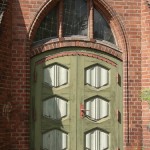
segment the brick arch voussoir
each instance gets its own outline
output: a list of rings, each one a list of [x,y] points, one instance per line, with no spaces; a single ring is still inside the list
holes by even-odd
[[[69,47],[76,47],[89,48],[99,51],[106,53],[120,60],[124,59],[122,57],[122,52],[119,51],[113,48],[102,44],[90,42],[91,41],[75,41],[71,40],[73,41],[60,41],[48,43],[33,47],[32,46],[31,53],[31,57],[33,57],[44,52],[45,52],[56,49],[60,48]]]

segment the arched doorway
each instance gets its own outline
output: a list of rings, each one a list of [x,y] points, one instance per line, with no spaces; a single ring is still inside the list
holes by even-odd
[[[102,150],[109,149],[114,150],[118,148],[122,149],[122,94],[122,62],[114,56],[101,51],[96,51],[95,49],[87,48],[69,47],[67,48],[61,48],[52,50],[33,57],[31,62],[32,74],[32,92],[31,94],[33,98],[32,105],[33,110],[32,127],[32,147],[38,150],[42,149],[45,150],[61,150],[65,149],[72,150]],[[70,37],[74,39],[79,38],[83,40],[89,38],[91,42],[96,41],[105,44],[110,47],[115,47],[115,39],[108,23],[104,18],[94,7],[92,1],[79,1],[75,2],[71,1],[68,6],[67,0],[64,3],[60,2],[58,6],[56,5],[53,9],[44,19],[37,31],[37,35],[35,37],[35,44],[41,44],[41,45],[58,37],[60,41],[67,41]],[[63,20],[64,32],[64,36],[62,36],[62,26],[58,26],[56,13],[58,8],[58,15],[63,10],[59,9],[64,5],[64,10],[70,10],[65,12],[69,15],[71,14],[71,9],[77,10],[78,3],[84,4],[79,15],[79,22],[84,22],[84,24],[79,24],[76,16],[74,16],[75,20],[72,22],[71,18]],[[47,23],[51,23],[52,28],[47,30]],[[92,19],[94,20],[91,28]],[[59,21],[63,21],[59,17]],[[88,17],[88,11],[90,15]]]
[[[59,49],[59,53],[53,53],[49,52],[37,57],[33,58],[32,63],[33,69],[31,73],[35,75],[32,81],[33,88],[31,94],[35,96],[33,106],[36,116],[33,128],[34,149],[49,149],[47,150],[56,149],[72,149],[76,150],[83,149],[99,150],[104,149],[114,149],[117,147],[122,145],[122,122],[120,117],[122,116],[122,90],[119,79],[122,73],[120,61],[100,53],[95,53],[91,50],[80,48],[65,48]]]

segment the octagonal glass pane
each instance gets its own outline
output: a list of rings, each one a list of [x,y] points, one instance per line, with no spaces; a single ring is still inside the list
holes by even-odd
[[[54,64],[44,69],[44,82],[53,87],[58,87],[68,83],[68,69],[58,64]]]
[[[86,134],[86,138],[85,143],[86,150],[107,150],[109,147],[109,135],[106,133],[100,130],[96,129],[97,130],[90,131],[90,132]]]
[[[53,130],[52,130],[48,132],[43,134],[43,150],[68,150],[68,135],[65,133],[59,130],[55,130],[57,129]]]
[[[47,117],[48,118],[55,119],[53,120],[58,120],[66,116],[67,116],[67,105],[68,105],[66,100],[64,100],[58,97],[53,97],[51,98],[50,98],[44,101],[43,104],[43,116]]]
[[[109,83],[109,74],[108,69],[105,68],[98,65],[93,65],[95,66],[92,66],[86,69],[86,82],[85,80],[86,84],[87,84],[93,87],[98,88],[105,86]]]
[[[99,97],[94,97],[96,98],[92,98],[86,101],[85,103],[85,107],[87,111],[85,112],[89,119],[96,121],[97,121],[108,116],[109,114],[109,103],[101,98]]]

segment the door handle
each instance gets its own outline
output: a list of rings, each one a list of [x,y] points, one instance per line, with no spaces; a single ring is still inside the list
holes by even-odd
[[[80,117],[82,120],[85,116],[85,112],[87,111],[91,111],[89,110],[87,110],[85,109],[83,104],[80,104]]]

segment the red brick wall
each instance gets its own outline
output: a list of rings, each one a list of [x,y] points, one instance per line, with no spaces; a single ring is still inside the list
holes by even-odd
[[[150,26],[149,22],[150,10],[147,5],[146,0],[101,0],[101,3],[105,4],[104,10],[107,10],[113,17],[111,24],[114,31],[115,31],[117,40],[123,54],[124,69],[124,99],[123,97],[124,111],[123,125],[124,127],[124,148],[127,150],[141,149],[143,144],[144,148],[150,149],[150,133],[147,129],[147,125],[150,119],[150,114],[148,106],[144,101],[141,105],[139,94],[142,87],[150,87],[150,73],[149,64],[150,60],[148,56],[150,47],[149,42],[149,34]],[[30,27],[33,23],[34,19],[41,20],[36,18],[36,14],[40,11],[42,6],[46,3],[46,0],[13,0],[9,2],[12,4],[12,26],[11,28],[10,5],[7,11],[3,23],[3,27],[6,32],[0,35],[0,43],[1,41],[0,50],[0,70],[3,74],[0,75],[0,93],[0,103],[3,104],[8,102],[6,101],[11,101],[12,106],[12,110],[9,123],[4,117],[0,116],[3,123],[0,127],[0,141],[6,139],[5,135],[10,134],[9,147],[10,150],[29,150],[30,138],[29,130],[30,92],[30,43],[27,39],[31,36],[28,33],[35,35],[35,31],[29,32]],[[35,24],[34,28],[36,29],[39,23]],[[117,19],[121,22],[117,24]],[[7,126],[9,127],[5,128],[4,122]],[[10,33],[12,28],[12,34]],[[97,0],[98,3],[100,0]]]
[[[30,5],[28,0],[13,0],[12,3],[12,55],[12,63],[11,70],[12,74],[11,79],[11,85],[12,101],[12,105],[13,109],[11,115],[12,115],[11,120],[11,134],[10,138],[11,138],[10,142],[11,144],[10,149],[13,150],[25,150],[29,149],[29,119],[29,111],[30,95],[29,97],[30,89],[30,64],[29,49],[26,48],[27,34],[27,22],[24,22],[30,19],[28,15],[30,13],[30,9],[32,9],[31,5]]]
[[[111,4],[111,7],[115,10],[121,21],[124,27],[126,35],[127,49],[128,65],[126,65],[124,60],[124,78],[125,76],[124,83],[124,124],[123,122],[124,128],[124,148],[129,150],[136,149],[141,149],[142,143],[142,125],[141,127],[142,121],[141,103],[140,100],[139,93],[141,89],[141,0],[114,0],[113,2],[109,0],[109,4]]]
[[[150,33],[150,8],[147,1],[142,0],[141,17],[141,31],[142,29],[141,36],[141,45],[142,65],[141,69],[142,73],[142,89],[146,88],[150,88]],[[149,150],[150,148],[150,106],[146,103],[148,102],[143,102],[142,105],[142,118],[143,136],[143,144],[144,150]]]
[[[6,113],[4,113],[5,108],[11,99],[11,60],[11,48],[12,42],[11,35],[12,37],[11,30],[11,2],[10,0],[7,6],[7,10],[5,11],[3,19],[1,24],[0,41],[0,150],[4,150],[8,149],[9,145],[9,141],[10,133],[9,135],[10,127],[8,123],[9,117],[9,116],[6,115]]]

